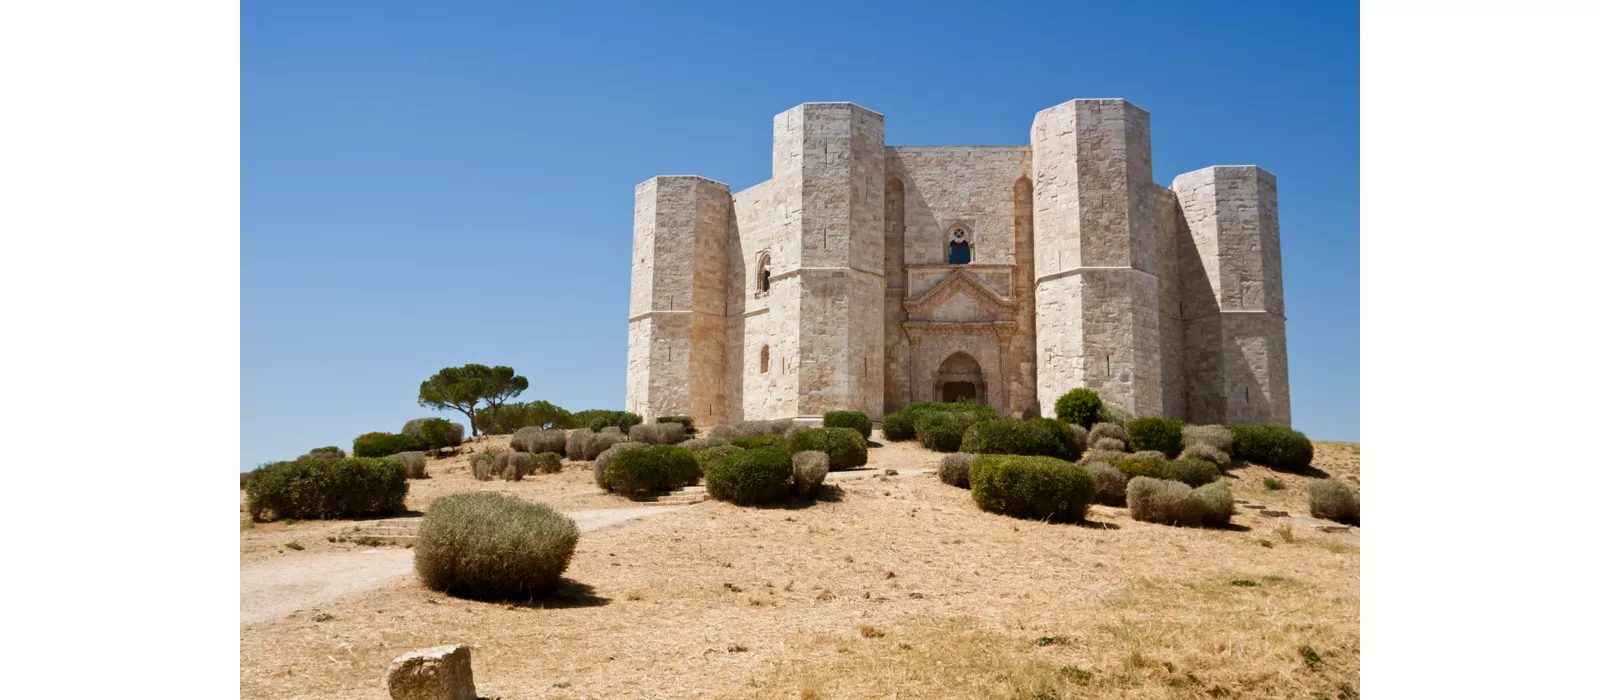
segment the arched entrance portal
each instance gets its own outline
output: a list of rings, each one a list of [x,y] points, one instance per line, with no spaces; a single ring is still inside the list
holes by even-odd
[[[947,402],[965,399],[982,402],[985,394],[981,367],[974,358],[963,352],[956,352],[943,361],[935,377],[934,395],[939,400]]]

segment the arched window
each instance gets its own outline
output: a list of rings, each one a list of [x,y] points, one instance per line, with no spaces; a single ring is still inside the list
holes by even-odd
[[[758,258],[756,275],[755,280],[755,289],[757,296],[765,295],[770,289],[770,279],[771,275],[770,266],[770,254],[766,253],[762,253]]]
[[[948,264],[959,265],[969,264],[971,260],[971,246],[967,231],[961,227],[953,227],[949,233]]]
[[[766,374],[769,370],[770,355],[769,346],[764,345],[761,349],[760,354],[760,372]]]

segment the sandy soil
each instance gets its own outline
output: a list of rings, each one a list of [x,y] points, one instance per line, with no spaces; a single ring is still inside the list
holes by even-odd
[[[941,456],[900,442],[871,449],[869,467],[897,469],[896,477],[869,470],[830,474],[831,496],[817,502],[768,508],[740,508],[712,501],[668,516],[627,522],[584,535],[559,595],[530,606],[460,600],[429,591],[407,577],[286,616],[241,626],[241,690],[246,698],[384,698],[383,673],[389,661],[406,650],[460,641],[472,645],[480,695],[505,698],[822,698],[1311,697],[1347,698],[1359,693],[1359,545],[1308,530],[1284,536],[1270,519],[1243,513],[1227,531],[1177,528],[1131,521],[1125,509],[1094,506],[1084,525],[1045,524],[982,513],[964,490],[944,486],[930,471]],[[507,486],[562,499],[615,499],[565,474]],[[1359,484],[1359,448],[1319,442],[1317,468]],[[1303,477],[1276,475],[1288,488],[1242,496],[1305,514]],[[1235,469],[1231,483],[1242,492],[1272,472],[1250,465]],[[448,492],[445,474],[418,485],[418,500]],[[262,544],[306,526],[302,522],[271,534]],[[275,527],[263,525],[242,532],[242,541]]]

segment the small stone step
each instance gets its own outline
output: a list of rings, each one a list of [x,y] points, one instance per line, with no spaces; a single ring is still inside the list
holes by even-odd
[[[1350,531],[1350,526],[1340,525],[1321,525],[1316,527],[1317,530],[1327,533],[1337,533]]]
[[[1287,511],[1271,510],[1262,510],[1261,515],[1268,517],[1284,517],[1288,516]]]

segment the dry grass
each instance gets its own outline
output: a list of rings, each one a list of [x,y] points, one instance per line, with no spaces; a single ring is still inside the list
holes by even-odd
[[[1338,697],[1341,682],[1359,690],[1359,545],[1306,530],[1263,548],[1275,522],[1242,512],[1231,530],[1175,528],[1132,521],[1125,509],[1093,505],[1085,525],[1046,524],[981,513],[964,490],[943,485],[932,472],[941,456],[908,442],[871,449],[868,467],[895,467],[902,476],[886,478],[867,472],[838,479],[836,497],[795,508],[745,508],[714,502],[585,534],[566,574],[572,585],[541,607],[477,602],[443,596],[409,580],[269,622],[246,625],[241,630],[241,684],[243,697],[385,698],[382,682],[388,662],[406,650],[454,642],[471,643],[479,693],[507,698],[698,697],[711,698],[1165,698]],[[628,505],[621,497],[599,493],[584,469],[515,482],[475,482],[447,460],[431,480],[413,483],[412,508],[453,490],[507,490],[563,509]],[[241,538],[317,545],[301,528],[271,523],[241,532]],[[1358,484],[1358,458],[1337,472],[1338,454],[1318,443],[1319,466],[1349,483]],[[1321,663],[1314,671],[1304,661],[1300,648],[1314,649]],[[1305,488],[1296,475],[1281,475],[1291,490]]]
[[[1308,484],[1320,478],[1319,471],[1339,480],[1358,490],[1360,483],[1360,465],[1359,444],[1313,441],[1314,451],[1312,470],[1305,473],[1275,471],[1262,466],[1240,462],[1226,472],[1225,478],[1236,497],[1263,504],[1273,508],[1286,510],[1296,515],[1307,515]],[[1268,490],[1263,481],[1268,478],[1274,479],[1285,487],[1278,490]]]

